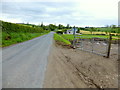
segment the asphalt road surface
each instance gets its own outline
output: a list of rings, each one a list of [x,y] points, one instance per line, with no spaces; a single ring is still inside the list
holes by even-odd
[[[50,48],[52,44],[53,36],[53,32],[50,32],[49,34],[41,36],[31,40],[18,44],[5,48],[3,48],[2,53],[2,84],[2,88],[42,88],[44,77],[45,72],[46,70],[47,62],[47,58],[49,54]]]

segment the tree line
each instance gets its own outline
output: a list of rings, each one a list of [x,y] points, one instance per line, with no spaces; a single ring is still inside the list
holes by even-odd
[[[18,24],[12,23],[1,21],[0,21],[2,24],[1,23],[2,31],[7,32],[22,32],[26,33],[24,32],[37,33],[41,33],[47,31],[53,31],[61,29],[64,31],[65,31],[69,29],[74,28],[68,24],[65,26],[61,24],[57,25],[54,24],[44,25],[43,22],[39,25],[36,25],[27,23],[25,24],[26,23]],[[84,27],[86,28],[80,27],[75,27],[79,30],[77,31],[80,32],[80,30],[90,31],[92,35],[92,32],[105,32],[106,34],[109,33],[118,33],[119,34],[120,33],[119,29],[120,28],[115,25],[109,25],[111,26],[106,25],[105,27],[99,27],[101,28],[97,27]]]

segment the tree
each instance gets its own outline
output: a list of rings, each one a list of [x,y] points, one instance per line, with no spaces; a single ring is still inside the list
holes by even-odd
[[[118,27],[115,25],[111,25],[110,27],[114,29],[114,28]]]
[[[80,33],[80,28],[78,28],[77,33]]]
[[[64,29],[65,26],[64,26],[60,24],[58,25],[58,29]]]
[[[68,30],[70,27],[70,25],[68,23],[66,27]]]
[[[49,24],[49,28],[52,32],[53,31],[57,28],[57,26],[53,24]]]
[[[43,27],[44,26],[43,23],[43,21],[40,26]]]
[[[94,30],[95,31],[97,30],[93,27],[90,28],[90,32],[92,35]]]

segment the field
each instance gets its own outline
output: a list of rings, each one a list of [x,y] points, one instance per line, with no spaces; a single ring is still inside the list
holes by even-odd
[[[80,33],[85,34],[91,34],[90,31],[80,30]],[[107,34],[104,32],[93,32],[93,34]]]
[[[90,39],[94,37],[101,38],[109,38],[109,35],[94,35],[88,34],[84,34],[82,35],[76,35],[79,36],[75,38],[77,38],[82,37],[80,38],[86,39]],[[62,37],[68,40],[74,40],[74,35],[64,34],[63,33]],[[113,39],[114,40],[118,39],[118,36],[114,36],[112,37]]]
[[[100,31],[98,32],[97,30],[96,32],[92,32],[92,34],[102,34],[108,35],[108,33],[106,34],[106,32],[102,32]],[[90,31],[80,30],[80,33],[85,34],[91,34]],[[112,33],[110,34],[117,35],[117,33],[116,33]]]
[[[71,34],[63,34],[66,33],[67,30],[71,30],[69,29],[65,29],[57,30],[60,32],[55,31],[60,34],[61,34],[62,37],[67,40],[71,41],[75,39],[76,38],[88,39],[95,38],[93,37],[98,38],[102,38],[109,39],[111,33],[112,37],[112,40],[116,40],[120,39],[119,35],[120,37],[119,27],[113,27],[115,28],[110,27],[96,28],[93,27],[89,28],[78,28],[78,30],[76,36],[77,37],[75,37]],[[80,34],[82,35],[77,35]]]

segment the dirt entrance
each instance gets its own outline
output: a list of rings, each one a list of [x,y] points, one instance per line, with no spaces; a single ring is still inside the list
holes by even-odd
[[[68,48],[62,46],[55,43],[54,43],[52,47],[52,49],[50,55],[48,59],[49,59],[47,68],[45,78],[43,87],[46,88],[99,88],[97,89],[104,88],[117,88],[118,86],[118,72],[117,67],[118,69],[118,63],[117,58],[118,56],[116,52],[116,54],[112,54],[110,58],[107,58],[87,52],[74,49],[70,48],[66,47]],[[116,45],[113,45],[112,49],[114,52],[114,48],[116,48]]]

